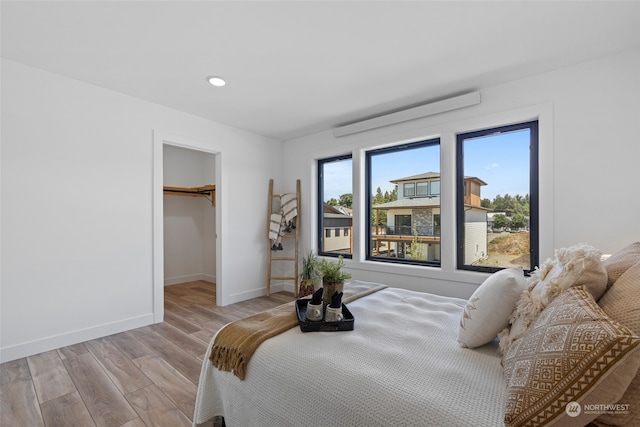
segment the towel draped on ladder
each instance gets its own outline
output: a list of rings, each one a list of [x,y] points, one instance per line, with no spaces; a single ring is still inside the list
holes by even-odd
[[[295,194],[286,193],[280,196],[281,202],[281,212],[284,218],[286,227],[294,228],[294,220],[297,215],[297,198]]]
[[[269,237],[274,244],[278,243],[280,239],[282,218],[282,215],[278,213],[271,213],[270,218]]]
[[[297,216],[297,198],[295,194],[286,193],[280,196],[280,213],[272,213],[270,216],[269,237],[272,243],[272,249],[282,249],[281,242],[282,235],[287,232],[291,232],[291,230],[295,228],[295,219]]]

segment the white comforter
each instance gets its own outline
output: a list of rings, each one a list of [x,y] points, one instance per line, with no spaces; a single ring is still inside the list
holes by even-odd
[[[505,385],[496,343],[477,349],[461,348],[456,341],[464,300],[393,288],[387,288],[347,304],[355,319],[355,330],[339,332],[303,332],[297,327],[264,342],[258,349],[248,364],[246,379],[241,381],[231,373],[219,371],[205,357],[201,373],[194,416],[194,426],[218,415],[224,416],[227,427],[305,426],[503,426]]]

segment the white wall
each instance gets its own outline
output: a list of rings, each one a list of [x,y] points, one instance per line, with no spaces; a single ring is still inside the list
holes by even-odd
[[[541,259],[551,256],[554,248],[586,242],[608,253],[618,250],[630,242],[640,240],[637,216],[640,211],[640,199],[635,192],[640,151],[640,50],[636,49],[562,69],[491,87],[468,89],[480,90],[482,101],[480,105],[348,136],[336,138],[330,130],[285,142],[285,150],[292,159],[285,172],[285,179],[301,176],[304,206],[302,247],[317,247],[314,214],[316,210],[315,159],[349,153],[354,155],[354,207],[354,230],[355,248],[354,259],[347,263],[354,278],[467,298],[487,274],[456,271],[454,261],[455,249],[451,239],[442,239],[442,268],[422,268],[402,265],[386,266],[364,261],[364,219],[361,214],[364,203],[363,157],[366,149],[437,136],[441,137],[442,206],[442,236],[455,235],[455,205],[454,201],[455,163],[455,133],[540,118],[540,136]]]
[[[163,198],[164,216],[164,284],[168,285],[197,280],[206,280],[215,283],[215,209],[208,199],[165,194]],[[188,187],[193,187],[215,183],[215,154],[168,145],[163,146],[164,185]]]
[[[153,320],[152,130],[157,129],[204,143],[221,156],[220,186],[233,185],[228,191],[220,191],[219,232],[224,263],[216,266],[222,289],[218,303],[226,304],[262,294],[266,267],[265,230],[268,178],[275,178],[277,193],[292,189],[284,184],[302,180],[302,249],[315,247],[315,159],[353,151],[355,157],[354,204],[362,208],[362,156],[365,148],[439,135],[442,140],[442,233],[454,233],[454,133],[541,116],[541,175],[542,257],[550,256],[554,248],[585,241],[608,253],[640,238],[637,222],[640,200],[634,193],[640,142],[640,49],[520,80],[481,89],[482,105],[337,139],[329,131],[286,142],[287,168],[281,168],[283,143],[2,59],[1,243],[0,362],[148,324]],[[464,297],[469,296],[486,275],[454,271],[454,244],[442,242],[442,269],[395,266],[383,268],[363,260],[363,218],[356,211],[354,227],[355,257],[348,265],[355,278]]]
[[[255,212],[266,212],[268,178],[279,179],[282,142],[277,141],[6,60],[2,60],[2,128],[1,132],[2,240],[0,362],[152,323],[153,317],[153,158],[153,131],[159,130],[200,142],[221,155],[220,187],[228,183],[252,192],[220,191],[220,214],[224,227],[219,233],[224,264],[217,266],[222,288],[217,303],[225,304],[263,293],[266,270],[265,220]]]

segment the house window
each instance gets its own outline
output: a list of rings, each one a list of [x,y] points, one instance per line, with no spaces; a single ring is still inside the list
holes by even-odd
[[[349,236],[349,228],[344,228],[343,231],[343,233],[345,237]]]
[[[440,215],[440,197],[414,197],[418,195],[429,195],[429,181],[440,179],[440,139],[432,139],[423,141],[368,151],[365,158],[367,225],[365,232],[367,241],[367,259],[376,261],[440,266],[440,240],[439,225],[435,226],[434,215]],[[421,194],[415,191],[426,192]]]
[[[457,135],[457,255],[457,265],[459,269],[493,272],[507,267],[522,266],[525,271],[532,271],[538,263],[538,121],[524,123],[488,129]]]
[[[428,196],[429,192],[429,182],[417,182],[416,185],[416,195],[419,196],[423,197],[424,196]]]
[[[341,236],[340,229],[350,229],[352,225],[352,158],[350,154],[318,160],[318,229],[317,233],[318,239],[318,254],[325,256],[337,256],[341,255],[346,258],[351,258],[353,251],[351,240],[346,233]],[[336,230],[332,236],[331,230]]]
[[[399,235],[412,235],[411,222],[411,215],[395,215],[394,229],[392,234]]]
[[[403,196],[406,197],[411,197],[415,196],[415,184],[413,183],[407,183],[403,184]]]
[[[430,195],[435,196],[439,196],[440,194],[440,181],[431,181],[430,184]]]

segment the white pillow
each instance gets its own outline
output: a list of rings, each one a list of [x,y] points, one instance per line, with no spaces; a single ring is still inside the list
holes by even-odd
[[[472,295],[467,302],[460,320],[460,325],[458,341],[462,347],[474,348],[487,344],[497,337],[498,333],[509,325],[509,317],[526,286],[526,282],[522,267],[499,270],[487,278]]]

